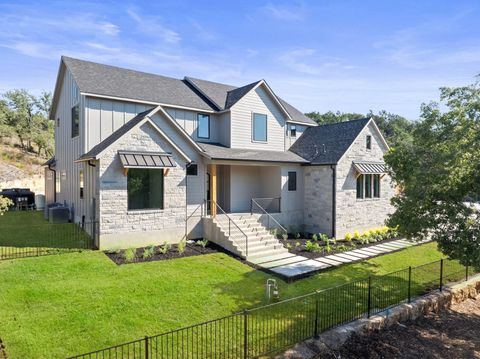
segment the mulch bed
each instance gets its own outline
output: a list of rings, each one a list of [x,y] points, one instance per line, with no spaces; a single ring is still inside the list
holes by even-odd
[[[280,239],[280,241],[284,246],[291,245],[291,248],[288,249],[290,253],[312,259],[323,257],[330,255],[341,253],[351,250],[358,249],[366,248],[380,244],[388,243],[400,239],[398,238],[393,238],[371,243],[362,244],[361,242],[354,240],[350,242],[344,241],[337,241],[337,245],[330,243],[331,251],[327,253],[325,249],[325,245],[323,241],[318,240],[317,242],[321,247],[321,251],[317,252],[313,252],[305,250],[305,245],[307,241],[314,241],[311,239],[299,238],[301,239],[286,239],[288,240]],[[336,248],[343,245],[348,248],[341,250]],[[297,241],[302,245],[296,247]]]
[[[364,335],[354,335],[338,350],[332,351],[326,350],[317,359],[334,358],[369,359],[399,359],[422,358],[437,359],[480,358],[480,338],[478,334],[480,325],[480,296],[475,299],[470,298],[464,302],[452,306],[449,310],[435,314],[431,313],[415,321],[395,325],[384,331],[379,331]]]
[[[174,259],[216,253],[225,251],[210,241],[207,246],[203,247],[194,241],[189,241],[186,246],[184,251],[181,255],[178,250],[178,245],[173,244],[168,252],[164,254],[160,253],[159,249],[161,249],[163,245],[154,246],[155,250],[153,256],[146,258],[143,257],[144,250],[149,247],[137,248],[136,251],[136,255],[134,260],[129,262],[126,261],[124,256],[125,250],[115,251],[105,251],[105,254],[115,263],[119,265],[135,263],[149,262]]]

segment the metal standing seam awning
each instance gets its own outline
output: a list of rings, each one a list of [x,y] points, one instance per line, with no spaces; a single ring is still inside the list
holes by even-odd
[[[385,163],[381,162],[365,161],[353,161],[353,165],[355,169],[357,172],[357,177],[362,174],[380,174],[385,175],[386,171]]]
[[[118,151],[119,158],[124,168],[126,174],[129,168],[137,168],[166,169],[166,173],[171,168],[177,167],[176,166],[171,154],[167,153],[147,152],[131,151]]]

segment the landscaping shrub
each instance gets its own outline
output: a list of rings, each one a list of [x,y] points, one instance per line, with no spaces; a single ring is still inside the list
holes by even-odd
[[[136,257],[136,248],[129,248],[124,251],[123,256],[126,263],[130,263],[134,261],[135,261]]]
[[[313,234],[312,236],[312,240],[315,241],[319,240],[318,239],[318,235],[317,234]]]
[[[305,248],[307,251],[312,252],[319,252],[321,251],[321,247],[320,246],[317,242],[307,241],[306,240]]]
[[[185,240],[183,240],[178,243],[177,248],[179,254],[183,254],[184,253],[186,248],[186,244],[187,244]]]
[[[155,246],[152,245],[144,249],[143,256],[144,259],[152,258],[155,252]]]
[[[351,242],[353,238],[353,235],[350,233],[346,233],[344,239],[346,240],[344,241]]]
[[[204,239],[197,241],[196,244],[202,246],[200,247],[205,248],[208,244],[209,243],[208,239],[204,238]]]
[[[283,240],[288,240],[288,234],[286,233],[282,235]]]
[[[359,231],[354,231],[353,238],[356,240],[361,240],[361,235]]]
[[[158,250],[159,253],[164,255],[168,253],[168,252],[171,248],[171,244],[169,242],[165,241],[162,246],[159,247]]]

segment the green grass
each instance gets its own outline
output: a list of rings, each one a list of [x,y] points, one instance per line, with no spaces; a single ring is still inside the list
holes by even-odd
[[[14,248],[21,248],[22,250],[17,251],[20,255],[29,252],[36,254],[47,253],[54,249],[67,249],[90,248],[92,244],[89,236],[77,225],[72,223],[60,224],[50,224],[43,218],[43,211],[27,212],[8,212],[0,217],[0,258],[2,258],[2,254],[14,256],[15,251]]]
[[[5,344],[9,358],[37,358],[64,357],[113,345],[231,314],[245,308],[251,308],[265,303],[264,284],[271,276],[255,270],[224,254],[214,254],[173,260],[132,264],[117,266],[101,252],[83,252],[36,258],[0,261],[0,337]],[[439,259],[443,256],[436,249],[436,244],[430,243],[372,259],[365,262],[342,266],[290,284],[279,281],[281,300],[363,278],[372,274],[381,275],[409,266],[414,266]]]

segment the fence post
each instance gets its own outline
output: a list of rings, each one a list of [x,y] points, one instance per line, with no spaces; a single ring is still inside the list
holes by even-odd
[[[412,268],[410,265],[408,275],[408,303],[412,302],[411,301],[411,280]]]
[[[367,310],[367,318],[370,318],[371,310],[371,276],[369,276],[368,281],[368,293]]]
[[[443,289],[443,259],[441,259],[440,264],[440,277],[439,290],[442,291]]]
[[[149,359],[149,337],[147,336],[145,336],[145,359]]]
[[[315,305],[315,320],[314,337],[317,338],[318,338],[319,333],[318,332],[318,327],[319,305],[318,292],[317,290]]]
[[[248,314],[247,310],[245,310],[243,311],[244,321],[244,359],[248,359]]]

